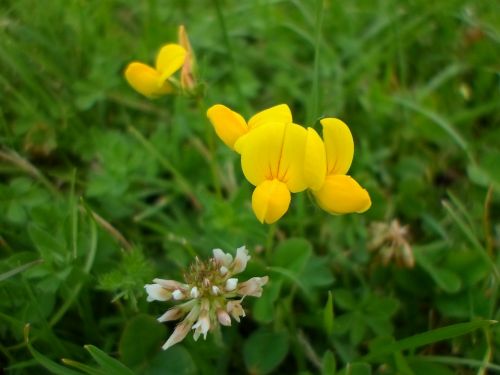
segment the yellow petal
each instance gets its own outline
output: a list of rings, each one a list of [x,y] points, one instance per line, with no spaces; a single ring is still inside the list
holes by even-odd
[[[354,151],[354,144],[351,132],[346,124],[340,120],[335,118],[325,118],[320,121],[323,127],[323,137],[326,151],[327,167],[327,174],[346,174],[349,169],[352,162]]]
[[[276,179],[271,180],[266,180],[257,186],[254,191],[252,197],[252,208],[259,221],[262,223],[272,224],[283,216],[288,209],[291,199],[291,195],[286,185]]]
[[[283,145],[282,145],[280,158],[278,164],[278,177],[281,181],[285,182],[291,192],[299,192],[305,190],[308,186],[306,179],[304,177],[304,169],[305,151],[308,133],[306,129],[299,125],[289,123],[285,125],[285,132],[283,138]]]
[[[160,78],[159,73],[151,67],[139,62],[132,62],[127,67],[125,71],[125,77],[129,84],[138,92],[148,97],[153,98],[172,92],[172,88],[170,84],[166,82],[159,86]]]
[[[304,177],[308,187],[314,190],[320,189],[324,182],[326,175],[326,156],[324,143],[316,131],[312,128],[307,128],[307,137],[305,146],[304,163]]]
[[[156,69],[159,73],[161,77],[161,82],[163,82],[171,76],[175,72],[183,66],[187,53],[185,49],[181,46],[177,44],[167,44],[161,48],[157,56],[156,63]]]
[[[241,115],[233,111],[224,105],[216,104],[209,108],[207,112],[207,116],[214,128],[216,133],[223,142],[232,149],[234,149],[234,144],[238,138],[247,132],[247,124]]]
[[[271,180],[278,177],[278,171],[286,125],[283,123],[268,123],[248,132],[237,140],[234,145],[234,149],[241,154],[241,163],[243,172],[248,181],[256,186],[265,180]]]
[[[345,175],[329,175],[326,178],[323,186],[318,190],[313,192],[314,195],[319,206],[326,211],[333,214],[341,214],[357,212],[357,213],[361,213],[369,209],[371,205],[371,201],[368,192],[359,185],[352,177]]]
[[[249,129],[253,129],[259,127],[259,126],[268,122],[275,122],[292,123],[292,116],[291,112],[289,108],[286,104],[281,104],[262,111],[252,116],[248,122]]]

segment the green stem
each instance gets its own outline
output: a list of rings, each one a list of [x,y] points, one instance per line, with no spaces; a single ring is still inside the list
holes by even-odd
[[[128,130],[144,147],[151,155],[155,157],[166,170],[171,173],[179,185],[180,190],[188,196],[196,209],[201,210],[201,205],[197,199],[195,195],[191,186],[182,174],[171,164],[169,160],[164,157],[155,147],[152,143],[148,140],[136,129],[133,126],[129,125]]]
[[[224,17],[220,3],[220,0],[213,0],[216,9],[217,17],[222,33],[227,55],[231,65],[232,69],[233,84],[241,103],[246,106],[246,101],[243,92],[239,83],[239,77],[236,63],[234,57],[233,51],[225,22]]]
[[[316,24],[315,35],[315,44],[314,67],[313,75],[312,80],[312,85],[311,96],[308,107],[307,116],[307,124],[312,125],[317,117],[319,110],[319,90],[320,56],[321,33],[323,18],[323,0],[316,0],[316,19],[315,26]]]
[[[208,162],[211,171],[213,183],[216,194],[219,199],[222,199],[222,195],[221,184],[219,177],[219,172],[218,167],[216,163],[216,154],[217,146],[214,138],[214,134],[213,129],[209,126],[205,126],[205,140],[207,144],[210,155]],[[204,119],[207,124],[206,115],[206,106],[203,98],[201,96],[197,101],[197,105],[200,111],[202,119]]]

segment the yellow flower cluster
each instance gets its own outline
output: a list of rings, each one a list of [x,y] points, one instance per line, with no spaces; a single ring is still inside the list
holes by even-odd
[[[352,135],[346,124],[336,118],[325,118],[320,121],[323,128],[323,140],[313,128],[306,128],[293,123],[291,111],[287,105],[282,104],[257,113],[247,121],[238,113],[221,104],[217,104],[208,109],[207,115],[220,139],[228,146],[241,155],[241,164],[243,172],[248,181],[255,186],[252,198],[252,207],[255,214],[262,223],[273,223],[282,217],[288,209],[291,199],[291,193],[297,193],[309,189],[322,209],[332,214],[340,214],[366,211],[371,205],[369,194],[351,177],[346,175],[353,159],[354,147]]]
[[[287,105],[281,104],[257,113],[247,121],[238,113],[221,104],[216,104],[207,110],[207,115],[220,139],[228,146],[241,155],[241,163],[243,172],[248,181],[255,186],[252,198],[252,207],[255,214],[262,223],[273,223],[285,214],[291,202],[291,193],[297,193],[309,189],[320,207],[331,214],[340,214],[366,211],[371,205],[370,195],[353,178],[347,175],[353,158],[354,146],[352,135],[346,124],[335,118],[325,118],[320,121],[323,128],[322,139],[313,128],[306,128],[293,123],[291,111]],[[196,87],[194,54],[184,27],[179,27],[179,44],[168,44],[162,47],[157,56],[154,68],[141,62],[131,62],[125,70],[125,76],[130,85],[138,92],[150,98],[154,98],[173,92],[176,86],[180,86],[184,92],[193,93]],[[180,84],[172,75],[181,68]]]
[[[181,88],[186,91],[192,91],[196,84],[194,77],[195,61],[194,56],[185,28],[181,25],[178,33],[179,44],[172,43],[164,45],[160,50],[157,56],[154,68],[141,62],[134,61],[129,64],[125,70],[125,77],[128,82],[136,91],[145,96],[151,98],[156,98],[174,92],[176,82],[172,77],[174,73],[181,69]]]

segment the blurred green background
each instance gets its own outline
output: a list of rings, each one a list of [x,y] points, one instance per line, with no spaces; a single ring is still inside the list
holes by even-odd
[[[265,374],[270,373],[333,374],[336,370],[352,374],[482,374],[500,372],[500,330],[483,320],[499,319],[500,167],[500,4],[489,0],[228,1],[5,0],[0,3],[0,364],[8,374],[77,373],[102,374],[126,374],[125,365],[138,374]],[[287,214],[275,228],[259,224],[249,207],[252,188],[242,175],[238,157],[218,140],[205,116],[206,107],[221,102],[248,117],[262,109],[285,102],[292,108],[294,122],[319,129],[319,117],[339,117],[349,125],[355,138],[355,158],[350,172],[371,194],[373,207],[364,215],[331,216],[319,209],[305,192],[295,196]],[[170,304],[146,302],[143,285],[155,277],[179,279],[195,255],[205,259],[216,246],[231,252],[245,243],[253,257],[246,274],[269,274],[271,279],[261,299],[246,299],[247,318],[222,330],[221,340],[212,335],[195,343],[191,337],[164,353],[159,348],[175,325],[159,325],[155,320]],[[132,59],[152,63],[161,45],[176,41],[178,24],[186,25],[197,59],[201,96],[172,95],[151,102],[133,91],[123,79],[123,69]],[[397,218],[408,234],[388,230]],[[464,322],[443,336],[435,329]],[[62,357],[76,361],[71,368],[60,363]],[[401,340],[412,335],[415,342],[404,345]],[[212,176],[215,165],[220,194]],[[427,331],[427,341],[414,335]]]

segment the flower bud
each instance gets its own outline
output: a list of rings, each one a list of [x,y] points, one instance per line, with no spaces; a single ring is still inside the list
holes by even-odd
[[[177,289],[172,292],[172,296],[174,300],[179,300],[184,298],[184,294],[179,290]]]
[[[225,326],[229,326],[231,325],[231,321],[230,317],[228,313],[222,309],[218,308],[216,313],[217,315],[218,320],[220,324]]]
[[[225,290],[229,292],[235,290],[237,286],[238,282],[238,279],[236,278],[231,278],[227,280],[225,286]]]

